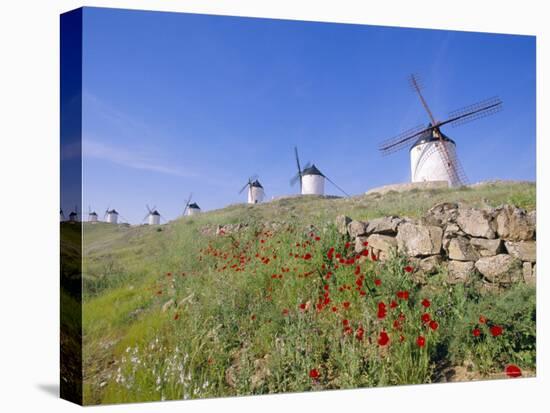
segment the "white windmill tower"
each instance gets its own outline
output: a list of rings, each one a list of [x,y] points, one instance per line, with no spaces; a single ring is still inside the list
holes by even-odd
[[[188,198],[185,205],[183,213],[183,216],[189,216],[198,214],[202,211],[201,210],[197,203],[191,203],[192,196],[192,192]]]
[[[117,224],[118,220],[119,214],[115,209],[111,209],[107,208],[104,215],[104,219],[105,219],[107,223],[116,224]]]
[[[240,195],[248,186],[248,191],[247,202],[250,204],[254,204],[262,202],[265,196],[264,189],[260,182],[258,180],[256,174],[248,179],[248,181],[239,192]]]
[[[455,126],[493,114],[502,109],[502,101],[496,97],[468,106],[450,113],[448,119],[444,121],[436,121],[421,92],[421,86],[417,77],[414,73],[409,79],[411,86],[418,95],[421,102],[429,117],[430,121],[427,127],[421,126],[408,130],[395,137],[385,141],[378,148],[384,154],[390,154],[413,143],[410,148],[411,182],[446,181],[452,187],[463,185],[467,183],[466,175],[457,156],[456,143],[442,132],[440,128],[445,125],[451,125]]]
[[[157,210],[155,206],[151,209],[147,204],[146,207],[148,211],[148,212],[142,221],[142,222],[146,220],[147,219],[149,225],[160,225],[160,220],[161,216],[159,212]]]
[[[89,208],[88,213],[88,222],[93,223],[97,223],[98,221],[98,216],[96,212],[91,210],[90,206]]]
[[[324,195],[325,189],[325,179],[331,183],[339,190],[347,196],[349,196],[344,190],[337,185],[325,175],[313,164],[307,163],[303,170],[301,167],[297,147],[294,148],[297,169],[297,173],[290,181],[291,185],[293,185],[299,181],[302,195]]]

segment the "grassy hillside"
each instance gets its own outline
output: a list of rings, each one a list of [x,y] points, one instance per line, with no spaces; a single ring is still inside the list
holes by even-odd
[[[293,197],[253,206],[237,205],[157,226],[124,227],[100,223],[84,225],[83,302],[84,363],[85,377],[84,397],[87,404],[219,396],[440,381],[448,369],[469,363],[475,365],[460,378],[501,376],[504,364],[517,363],[527,375],[534,370],[534,289],[522,284],[505,292],[481,294],[475,285],[447,288],[444,273],[433,276],[425,287],[415,286],[406,272],[407,262],[398,256],[385,265],[365,259],[339,266],[334,254],[350,259],[351,251],[331,223],[336,215],[345,214],[357,219],[369,219],[387,214],[418,216],[440,201],[457,201],[476,206],[510,203],[529,209],[535,208],[535,184],[497,183],[469,188],[366,195],[344,199]],[[202,228],[232,223],[249,224],[239,235],[204,235]],[[470,333],[481,315],[492,320],[480,329],[499,324],[506,332],[499,337],[492,337],[489,330],[473,340]],[[286,224],[275,231],[262,226],[266,221]],[[395,298],[397,291],[407,291],[408,300]],[[431,315],[431,323],[418,321],[425,312]],[[380,302],[389,305],[384,316],[380,317]],[[421,304],[425,298],[431,303],[429,308]],[[389,344],[381,333],[388,332]]]

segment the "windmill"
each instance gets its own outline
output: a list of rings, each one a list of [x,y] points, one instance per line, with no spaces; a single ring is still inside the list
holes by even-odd
[[[421,91],[422,87],[417,75],[411,73],[409,80],[411,86],[418,96],[422,105],[426,111],[430,120],[429,126],[419,125],[379,144],[379,150],[385,155],[390,154],[412,144],[410,148],[411,170],[411,182],[440,181],[447,181],[451,187],[463,185],[467,183],[466,175],[456,153],[456,143],[441,131],[441,127],[447,125],[456,126],[496,113],[502,109],[502,101],[496,96],[462,108],[449,113],[449,117],[443,121],[436,120]]]
[[[77,222],[78,220],[78,206],[75,205],[75,210],[70,213],[69,216],[69,222]]]
[[[263,187],[259,181],[258,181],[258,175],[254,175],[248,178],[248,181],[239,192],[240,195],[248,186],[248,204],[254,204],[259,203],[263,201],[265,195]]]
[[[60,222],[64,222],[65,221],[65,217],[62,209],[60,209]]]
[[[302,195],[307,195],[311,194],[316,195],[324,195],[325,179],[335,186],[336,188],[347,196],[350,196],[346,192],[320,171],[315,165],[308,162],[302,170],[297,147],[295,147],[294,151],[297,168],[297,174],[290,180],[290,184],[295,185],[299,180],[300,184],[300,190]]]
[[[150,225],[159,225],[161,216],[159,212],[157,210],[155,205],[152,209],[147,204],[146,206],[148,212],[145,216],[142,221],[142,224],[147,218],[149,226]]]
[[[187,216],[194,215],[201,212],[200,207],[195,202],[191,203],[192,198],[192,194],[191,192],[186,202],[184,209],[183,216]]]
[[[89,205],[88,212],[88,222],[94,223],[98,222],[98,216],[96,212],[91,210],[91,208]]]
[[[105,212],[104,215],[104,221],[105,219],[107,223],[117,224],[118,220],[119,213],[114,209],[109,209],[109,207],[108,207]]]

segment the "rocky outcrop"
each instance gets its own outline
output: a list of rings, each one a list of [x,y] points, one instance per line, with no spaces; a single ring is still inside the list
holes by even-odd
[[[507,286],[514,282],[535,283],[536,263],[536,211],[531,212],[509,205],[504,205],[493,209],[464,207],[456,203],[442,203],[434,206],[417,221],[405,217],[389,216],[374,219],[368,222],[356,221],[344,216],[339,216],[336,221],[336,226],[340,232],[349,236],[355,241],[355,252],[361,254],[365,249],[382,261],[388,258],[393,249],[408,257],[415,274],[431,275],[446,267],[449,283],[466,282],[475,277],[481,277],[488,285],[499,286]]]

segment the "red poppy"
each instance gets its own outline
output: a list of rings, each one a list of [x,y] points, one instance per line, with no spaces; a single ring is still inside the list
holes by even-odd
[[[396,308],[398,305],[398,303],[394,300],[392,300],[390,304],[390,308]]]
[[[437,330],[439,325],[438,324],[435,320],[431,320],[429,324],[429,326],[433,331]]]
[[[408,300],[409,296],[409,292],[407,291],[398,291],[397,293],[397,297],[403,300]]]
[[[308,260],[312,258],[311,254],[309,253],[307,253],[302,257],[306,260]]]
[[[485,324],[487,321],[486,317],[485,317],[481,315],[479,318],[479,323],[481,324]]]
[[[310,369],[309,376],[310,378],[315,379],[319,378],[320,374],[317,369],[312,369],[311,371]]]
[[[364,333],[364,329],[361,327],[359,327],[356,332],[356,339],[360,341],[363,340]]]
[[[343,319],[342,322],[344,326],[348,326],[349,324],[349,320],[345,319]]]
[[[378,257],[373,254],[371,254],[371,260],[373,261],[377,261],[378,259]]]
[[[425,338],[422,336],[420,336],[418,337],[416,342],[419,347],[423,347],[425,346],[426,342]]]
[[[367,257],[369,255],[369,251],[367,250],[365,250],[361,252],[361,255],[365,257]]]
[[[472,333],[474,337],[478,337],[482,334],[481,333],[480,329],[476,328],[472,330]]]
[[[179,317],[179,313],[176,313],[174,316],[174,320],[178,320],[180,316]]]
[[[490,330],[491,335],[494,337],[500,336],[503,332],[503,331],[502,327],[498,326],[499,325],[495,325],[491,327]]]
[[[374,282],[374,283],[376,286],[380,286],[382,283],[383,282],[379,279],[375,279]]]
[[[366,241],[364,243],[363,241],[363,246],[367,247],[369,243]]]
[[[422,306],[424,306],[426,308],[430,307],[431,304],[429,300],[427,299],[423,299],[422,304],[421,302]]]
[[[354,274],[357,275],[359,275],[361,271],[361,270],[360,266],[356,266]]]
[[[299,307],[301,310],[305,310],[306,308],[306,303],[303,303],[299,305]]]
[[[327,258],[330,260],[332,260],[334,252],[334,248],[332,246],[327,253]]]
[[[386,306],[383,302],[382,303],[381,301],[378,305],[378,318],[382,319],[386,317],[386,311],[387,313]]]
[[[285,308],[285,309],[282,310],[282,314],[283,316],[287,316],[289,314],[289,310]]]
[[[505,372],[509,377],[514,378],[520,377],[522,374],[521,369],[516,365],[513,364],[509,365],[505,368]]]
[[[409,266],[407,266],[403,269],[408,273],[410,273],[414,270],[413,267]]]
[[[349,309],[350,305],[350,302],[346,301],[342,303],[343,306],[345,310]]]
[[[421,319],[423,323],[427,323],[431,321],[431,317],[429,313],[424,313],[421,317]]]
[[[334,306],[330,309],[334,312],[337,312],[338,310],[339,309],[335,306]]]
[[[350,242],[346,242],[345,247],[345,249],[348,249],[350,247],[351,243]]]
[[[388,344],[390,340],[389,336],[388,335],[385,331],[381,331],[378,339],[378,343],[380,346],[384,346]]]

